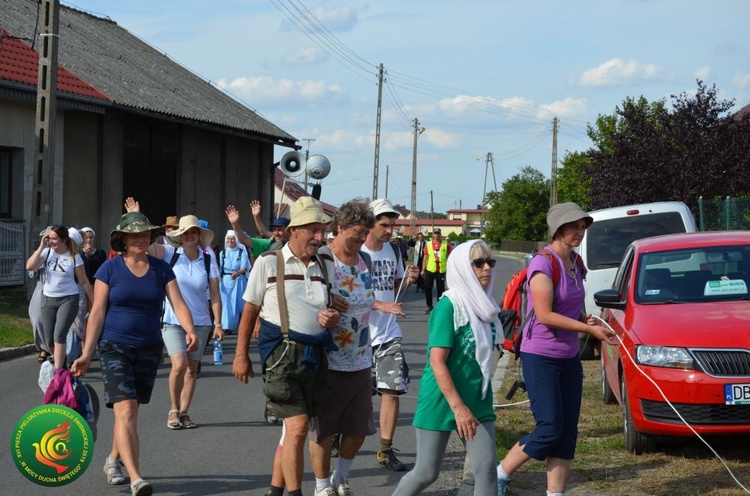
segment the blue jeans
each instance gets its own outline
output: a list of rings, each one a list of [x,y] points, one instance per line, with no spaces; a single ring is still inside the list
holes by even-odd
[[[577,425],[579,420],[582,391],[583,372],[580,357],[564,358],[555,358],[527,353],[521,353],[522,368],[533,415],[536,422],[534,431],[519,441],[525,453],[536,460],[544,460],[549,457],[573,460],[578,432]]]

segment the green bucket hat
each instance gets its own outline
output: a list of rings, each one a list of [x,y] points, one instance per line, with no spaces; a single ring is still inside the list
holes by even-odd
[[[113,250],[117,252],[121,252],[125,251],[125,246],[123,242],[123,235],[128,234],[135,234],[150,231],[150,243],[153,243],[158,236],[164,233],[164,227],[152,225],[148,218],[140,212],[129,212],[121,216],[120,222],[116,228],[110,234],[110,245]]]

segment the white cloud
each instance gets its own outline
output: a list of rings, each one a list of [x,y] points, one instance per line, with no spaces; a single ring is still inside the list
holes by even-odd
[[[458,95],[452,98],[443,99],[438,102],[438,110],[452,116],[456,116],[470,112],[475,112],[479,108],[492,112],[497,112],[506,113],[510,116],[519,115],[527,116],[534,113],[534,102],[522,97],[513,97],[502,99],[484,96]]]
[[[293,52],[286,55],[281,60],[282,64],[288,67],[296,67],[313,65],[326,60],[329,58],[327,53],[316,47],[303,47]]]
[[[268,76],[259,76],[257,77],[240,77],[233,80],[220,79],[217,83],[219,87],[226,89],[237,96],[255,106],[259,103],[266,103],[271,102],[286,103],[318,101],[343,94],[342,88],[337,85],[328,85],[322,80],[309,80],[297,81],[289,79],[278,79]]]
[[[705,81],[709,78],[711,74],[711,70],[710,67],[705,66],[699,68],[695,71],[694,76],[698,79]]]
[[[581,98],[577,99],[570,97],[563,100],[560,100],[546,104],[539,105],[538,117],[547,119],[552,116],[563,116],[568,117],[585,115],[586,107],[586,98]]]
[[[588,87],[598,87],[632,83],[638,81],[652,80],[658,77],[661,71],[657,65],[653,64],[645,64],[635,60],[630,60],[626,61],[619,58],[613,58],[596,67],[585,71],[577,83],[581,86]]]
[[[360,21],[359,16],[368,10],[367,4],[360,7],[344,6],[328,9],[320,7],[316,8],[311,12],[303,8],[301,12],[296,10],[288,11],[283,11],[286,17],[282,22],[281,27],[281,31],[296,31],[301,25],[306,30],[313,32],[316,37],[325,35],[321,33],[321,29],[333,32],[343,32],[352,30]],[[289,18],[293,16],[294,22]],[[324,28],[319,27],[322,24]]]
[[[750,73],[744,73],[737,72],[732,80],[732,84],[740,88],[750,87]]]

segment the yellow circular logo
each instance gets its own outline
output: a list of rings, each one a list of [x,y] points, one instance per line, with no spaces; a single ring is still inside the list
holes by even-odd
[[[40,485],[50,487],[63,486],[75,480],[84,473],[90,462],[93,451],[93,438],[91,429],[83,417],[73,409],[60,405],[43,405],[34,408],[25,413],[17,424],[11,440],[11,451],[15,465],[28,480]]]

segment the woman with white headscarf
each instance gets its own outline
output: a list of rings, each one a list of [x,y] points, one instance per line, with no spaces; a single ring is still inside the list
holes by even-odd
[[[421,381],[418,404],[413,423],[416,429],[417,457],[414,469],[403,477],[393,494],[398,496],[419,494],[437,479],[451,431],[456,430],[469,454],[475,479],[474,495],[493,496],[496,491],[495,416],[493,406],[493,393],[490,385],[494,346],[497,340],[499,306],[492,297],[494,260],[487,244],[478,239],[458,245],[447,259],[447,284],[450,289],[445,292],[431,313],[429,321],[428,358]]]
[[[246,273],[250,271],[250,264],[245,246],[238,243],[234,230],[228,230],[225,236],[224,248],[219,255],[220,277],[220,288],[222,303],[222,316],[221,323],[225,333],[231,333],[237,330],[244,303],[242,299],[247,283]]]

